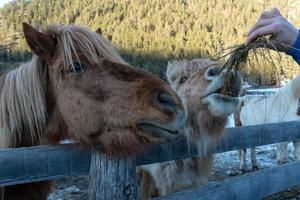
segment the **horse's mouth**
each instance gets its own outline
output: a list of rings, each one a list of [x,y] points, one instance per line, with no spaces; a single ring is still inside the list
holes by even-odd
[[[228,103],[233,103],[241,101],[241,97],[228,95],[228,94],[219,93],[215,92],[217,93],[212,93],[206,96],[201,99],[202,103],[205,103],[207,99],[213,98],[219,100],[217,101],[224,102],[225,104]]]
[[[217,88],[213,91],[211,91],[207,93],[203,96],[200,98],[203,99],[211,95],[217,96],[226,102],[226,101],[230,101],[236,99],[240,98],[239,97],[239,93],[241,92],[236,90],[228,91],[224,91],[224,88],[223,87]]]
[[[201,98],[201,103],[207,105],[209,110],[211,114],[217,117],[220,117],[225,118],[231,114],[235,112],[240,105],[241,103],[241,99],[240,97],[230,96],[225,94],[219,93],[210,93],[212,94],[205,96],[202,100]]]
[[[153,137],[157,138],[161,138],[167,141],[172,141],[179,137],[180,133],[180,131],[178,130],[171,130],[165,127],[151,123],[145,122],[141,122],[143,123],[139,123],[139,127],[142,128],[142,129]]]
[[[207,105],[209,110],[211,114],[217,117],[226,117],[235,112],[240,105],[241,101],[241,98],[239,97],[242,87],[242,81],[240,77],[241,76],[237,76],[235,81],[230,85],[230,88],[224,88],[224,77],[221,77],[213,81],[207,88],[207,89],[204,94],[201,98],[201,103]]]

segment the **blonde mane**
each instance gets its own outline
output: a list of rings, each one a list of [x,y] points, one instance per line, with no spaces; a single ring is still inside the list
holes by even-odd
[[[41,59],[34,55],[31,61],[20,66],[4,75],[0,96],[0,148],[16,147],[26,137],[30,134],[31,145],[40,144],[41,135],[45,127],[47,115],[45,103],[45,97],[44,93],[46,82],[46,68],[45,63]],[[99,62],[99,59],[108,59],[114,62],[125,63],[117,51],[111,46],[109,42],[96,33],[92,32],[88,29],[80,26],[72,25],[49,25],[46,30],[45,33],[57,40],[57,45],[56,49],[59,55],[61,55],[65,69],[69,70],[69,65],[74,67],[73,62],[74,58],[79,59],[77,52],[79,51],[93,64]]]
[[[46,122],[46,110],[44,102],[43,87],[41,78],[43,78],[42,66],[40,66],[39,60],[35,55],[30,62],[23,64],[18,68],[6,74],[0,98],[0,124],[1,128],[0,135],[0,148],[15,147],[19,141],[23,138],[23,133],[30,133],[31,139],[33,144],[39,143],[40,138],[40,134],[44,127]]]

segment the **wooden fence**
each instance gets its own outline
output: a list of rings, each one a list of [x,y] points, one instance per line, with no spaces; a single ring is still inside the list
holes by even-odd
[[[169,144],[153,145],[149,146],[144,154],[129,158],[112,158],[100,152],[92,152],[74,144],[69,144],[53,146],[38,146],[25,148],[5,149],[0,151],[0,186],[14,185],[22,183],[26,183],[47,180],[57,179],[65,177],[91,174],[89,189],[90,199],[138,199],[139,197],[137,184],[135,178],[135,166],[155,163],[198,156],[204,156],[207,154],[199,154],[195,148],[188,149],[185,138],[181,137],[178,141]],[[195,188],[179,192],[158,199],[220,199],[224,200],[243,199],[258,199],[276,192],[284,190],[295,185],[300,184],[300,161],[272,168],[213,183],[211,183],[204,187]],[[287,141],[291,141],[300,138],[300,122],[295,121],[291,122],[232,128],[226,129],[225,137],[221,140],[216,149],[207,153],[217,153],[251,147]]]

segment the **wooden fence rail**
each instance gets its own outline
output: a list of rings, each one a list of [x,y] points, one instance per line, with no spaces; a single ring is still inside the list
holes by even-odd
[[[91,152],[74,144],[65,144],[67,145],[47,146],[39,146],[24,148],[8,149],[0,150],[0,186],[13,185],[23,183],[33,182],[45,180],[49,180],[78,175],[86,175],[90,172]],[[296,121],[290,122],[233,128],[226,129],[225,137],[220,141],[217,148],[207,153],[217,153],[244,148],[287,141],[291,141],[300,138],[300,123]],[[207,154],[200,154],[193,146],[189,149],[184,137],[173,143],[160,145],[153,145],[148,147],[146,152],[131,159],[135,160],[137,166],[140,165],[155,163],[197,156],[204,156]],[[132,166],[128,172],[130,174],[132,170]],[[300,165],[296,162],[295,166]],[[138,199],[136,197],[132,199]],[[300,185],[300,177],[299,182]]]
[[[90,167],[91,156],[90,152],[83,149],[79,149],[74,145],[58,145],[56,146],[37,146],[24,148],[6,149],[0,151],[0,186],[13,185],[32,182],[57,179],[70,176],[81,175],[87,175],[89,171]]]
[[[183,159],[196,156],[204,156],[211,153],[219,153],[233,150],[237,150],[243,148],[247,148],[264,145],[282,142],[287,141],[292,141],[300,138],[300,121],[291,121],[293,122],[288,122],[268,124],[260,125],[231,128],[226,129],[225,135],[218,145],[217,148],[207,152],[208,153],[200,153],[193,147],[189,149],[184,137],[182,137],[176,142],[171,143],[162,145],[152,145],[144,154],[137,157],[137,165],[149,164],[163,162],[172,160]]]
[[[300,161],[295,162],[287,164],[275,167],[276,168],[266,169],[251,173],[231,178],[216,182],[210,183],[203,187],[197,187],[178,192],[173,194],[155,199],[160,200],[185,200],[189,199],[196,200],[257,200],[275,193],[285,190],[290,187],[300,184]]]

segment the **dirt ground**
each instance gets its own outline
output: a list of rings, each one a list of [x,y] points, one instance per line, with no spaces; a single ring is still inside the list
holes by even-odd
[[[58,181],[55,187],[55,191],[49,196],[48,200],[83,200],[88,199],[87,191],[88,185],[88,178],[86,177],[78,177],[76,178],[72,178],[62,179]],[[298,187],[294,187],[282,192],[274,194],[268,197],[266,197],[262,200],[300,200],[300,186]]]
[[[57,180],[53,193],[49,196],[48,200],[83,200],[88,199],[87,193],[88,183],[88,177],[84,176],[85,177],[78,177],[68,178]],[[215,155],[215,161],[214,168],[212,176],[212,181],[216,181],[232,177],[233,174],[239,174],[239,164],[237,151],[233,151]],[[275,145],[268,145],[257,148],[257,158],[258,164],[260,169],[272,168],[277,166],[276,160],[276,156]],[[294,187],[282,192],[264,198],[264,200],[300,200],[300,186]],[[293,161],[292,153],[293,151],[293,146],[289,144],[289,162]],[[247,173],[251,173],[250,165],[251,166],[249,155],[247,155],[247,164],[249,168]]]

